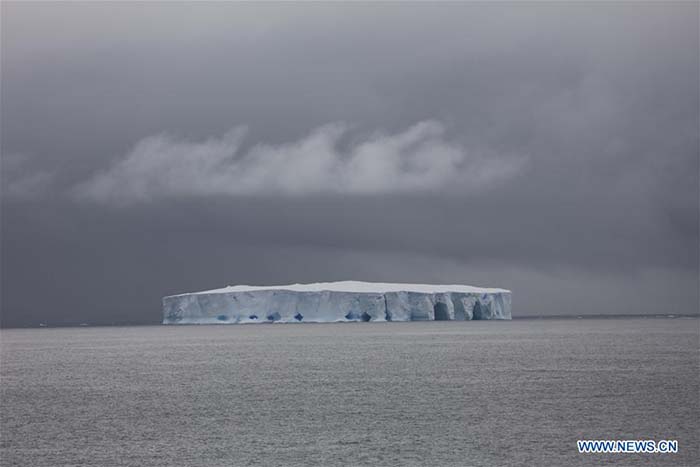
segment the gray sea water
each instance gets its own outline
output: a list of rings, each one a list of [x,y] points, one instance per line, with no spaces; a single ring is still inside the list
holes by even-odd
[[[511,322],[428,322],[166,327],[162,326],[2,330],[1,339],[2,434],[0,456],[3,466],[179,466],[412,465],[429,466],[700,465],[700,367],[699,320],[694,318],[661,319],[656,318],[516,320]],[[576,439],[678,439],[678,454],[578,454]]]

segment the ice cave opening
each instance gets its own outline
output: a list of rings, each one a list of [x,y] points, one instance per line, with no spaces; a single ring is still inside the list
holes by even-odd
[[[445,320],[449,320],[449,315],[447,306],[445,303],[437,302],[434,306],[434,319],[437,321]]]

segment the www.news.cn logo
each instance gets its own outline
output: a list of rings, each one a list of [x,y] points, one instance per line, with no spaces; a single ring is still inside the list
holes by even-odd
[[[578,440],[577,445],[579,453],[678,453],[678,440],[661,440],[657,441],[651,440]]]

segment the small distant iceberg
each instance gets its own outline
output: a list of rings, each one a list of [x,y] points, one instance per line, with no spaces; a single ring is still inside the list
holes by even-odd
[[[481,288],[463,285],[438,285],[342,281],[336,282],[274,286],[252,286],[240,285],[211,290],[163,297],[163,324],[225,324],[270,323],[401,321],[424,321],[511,320],[511,291],[497,288]]]

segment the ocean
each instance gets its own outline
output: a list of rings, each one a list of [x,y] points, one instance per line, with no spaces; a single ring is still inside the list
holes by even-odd
[[[0,331],[1,421],[0,457],[2,466],[293,466],[314,465],[431,466],[700,465],[700,321],[696,318],[638,318],[526,319],[509,321],[158,326],[9,329]],[[578,439],[676,439],[680,448],[676,454],[578,454]]]

